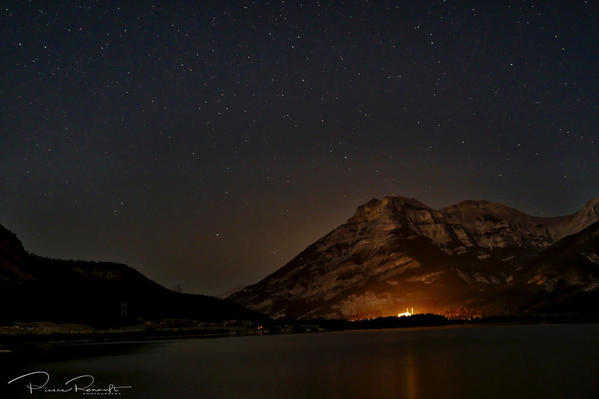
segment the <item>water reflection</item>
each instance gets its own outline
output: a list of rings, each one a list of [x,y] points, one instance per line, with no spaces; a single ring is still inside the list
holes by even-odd
[[[54,353],[57,357],[47,356],[22,366],[22,370],[47,369],[57,382],[82,373],[92,373],[99,384],[113,383],[133,386],[122,398],[331,398],[466,398],[595,397],[599,392],[596,373],[599,368],[599,325],[538,325],[533,326],[496,326],[368,331],[194,340],[122,345],[89,345],[55,348],[45,353]]]

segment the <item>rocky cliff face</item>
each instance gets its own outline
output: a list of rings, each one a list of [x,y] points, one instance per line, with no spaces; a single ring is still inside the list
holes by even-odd
[[[532,217],[505,205],[483,201],[466,201],[437,211],[414,199],[399,197],[386,197],[381,200],[375,199],[359,207],[349,220],[310,246],[285,266],[260,282],[232,295],[230,299],[249,308],[280,318],[357,318],[388,315],[404,311],[406,307],[415,307],[417,312],[467,313],[504,311],[499,307],[489,308],[489,298],[498,287],[508,286],[513,282],[514,274],[526,262],[561,238],[575,233],[599,220],[599,199],[592,200],[580,211],[572,215],[552,218]]]
[[[373,200],[360,207],[347,223],[384,223],[394,228],[403,227],[428,238],[437,246],[449,254],[463,253],[474,247],[484,248],[489,250],[508,247],[545,248],[564,236],[577,233],[599,219],[599,198],[588,202],[582,210],[570,216],[547,218],[530,216],[502,204],[485,201],[465,201],[440,210],[434,210],[416,200],[400,197],[386,197],[381,200]]]
[[[540,254],[520,269],[514,273],[512,287],[521,296],[525,296],[529,307],[533,309],[547,309],[549,305],[572,303],[573,307],[569,311],[577,311],[590,305],[582,296],[592,293],[599,294],[599,222],[598,222],[573,235],[564,238]],[[573,304],[574,298],[581,303]],[[596,306],[597,302],[591,305]]]

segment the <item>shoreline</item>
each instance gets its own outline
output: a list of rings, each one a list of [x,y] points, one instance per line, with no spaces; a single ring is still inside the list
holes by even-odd
[[[26,323],[31,328],[8,332],[9,327],[0,327],[0,353],[13,353],[16,348],[25,345],[48,344],[87,344],[135,341],[160,341],[177,339],[221,338],[230,337],[257,336],[323,332],[434,327],[461,326],[550,324],[592,324],[599,323],[599,319],[582,317],[524,318],[507,317],[472,320],[440,320],[424,322],[419,321],[379,319],[356,321],[332,320],[322,320],[302,322],[291,321],[273,322],[263,325],[257,322],[228,323],[204,323],[200,326],[186,327],[164,327],[158,328],[143,326],[123,326],[119,328],[97,329],[80,325],[43,322],[33,323]],[[38,331],[34,328],[39,323],[49,324],[55,328]],[[80,328],[74,330],[73,325]]]

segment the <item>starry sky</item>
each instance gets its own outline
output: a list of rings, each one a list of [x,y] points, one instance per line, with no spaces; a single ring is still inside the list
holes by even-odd
[[[0,223],[18,234],[28,250],[44,256],[125,262],[169,288],[180,287],[183,291],[218,295],[254,282],[283,265],[305,247],[350,217],[359,204],[391,194],[414,197],[437,209],[468,198],[503,202],[531,214],[551,216],[574,212],[599,193],[599,6],[593,1],[394,1],[303,1],[131,2],[3,1],[0,14]]]

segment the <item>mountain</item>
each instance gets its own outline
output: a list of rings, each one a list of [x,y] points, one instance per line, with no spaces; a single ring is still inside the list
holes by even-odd
[[[485,201],[464,201],[437,211],[414,199],[402,197],[386,197],[381,200],[374,199],[359,207],[350,219],[308,247],[283,267],[256,284],[239,291],[228,298],[234,302],[276,318],[340,318],[351,319],[396,314],[412,307],[419,313],[429,312],[450,315],[495,314],[507,311],[494,300],[498,291],[510,286],[514,280],[514,273],[562,238],[578,232],[599,220],[599,198],[589,201],[582,210],[572,215],[548,218],[531,216],[502,204]]]
[[[37,321],[41,320],[88,323],[94,325],[120,323],[137,319],[186,318],[209,321],[233,320],[254,320],[265,319],[263,315],[245,309],[238,305],[213,297],[178,293],[165,288],[147,278],[132,268],[122,264],[103,262],[90,262],[49,259],[27,253],[15,234],[0,225],[0,302],[2,306],[0,321]]]
[[[514,273],[511,285],[512,296],[520,306],[520,310],[537,313],[599,314],[599,221],[578,233],[564,238],[540,254]]]

